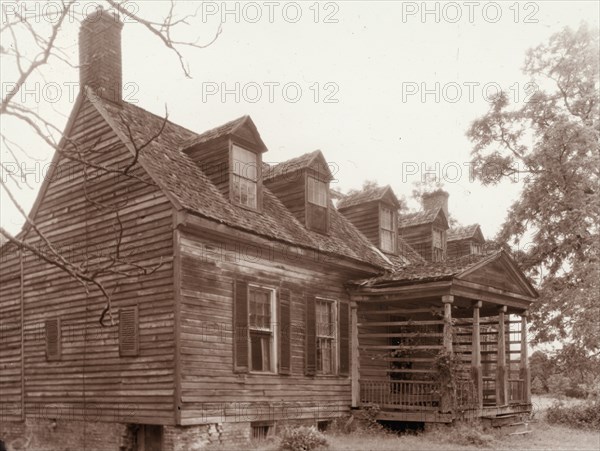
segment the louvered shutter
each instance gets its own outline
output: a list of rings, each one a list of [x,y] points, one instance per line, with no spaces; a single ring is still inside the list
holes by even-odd
[[[291,299],[290,290],[284,288],[279,291],[279,349],[280,353],[279,358],[279,374],[291,374]]]
[[[249,360],[249,343],[248,320],[248,290],[247,283],[243,281],[237,280],[234,286],[234,321],[233,328],[234,332],[233,343],[234,365],[234,371],[240,373],[248,372]]]
[[[47,360],[59,360],[61,353],[61,332],[60,319],[54,318],[45,321],[46,354]]]
[[[314,296],[310,295],[306,297],[306,326],[305,328],[306,332],[305,341],[306,345],[305,354],[305,360],[306,364],[305,371],[306,375],[312,376],[316,374],[316,361],[317,357],[316,352],[316,301]]]
[[[339,361],[339,375],[349,375],[350,367],[350,327],[349,308],[348,304],[341,302],[339,309],[339,350],[340,354]]]
[[[121,356],[134,356],[138,355],[139,349],[138,314],[138,310],[137,305],[133,307],[126,307],[119,309],[119,350]]]

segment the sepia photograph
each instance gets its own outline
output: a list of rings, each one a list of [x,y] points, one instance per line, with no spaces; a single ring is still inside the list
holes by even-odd
[[[600,4],[599,0],[401,1],[0,0],[0,451],[338,451],[599,450],[600,444]]]

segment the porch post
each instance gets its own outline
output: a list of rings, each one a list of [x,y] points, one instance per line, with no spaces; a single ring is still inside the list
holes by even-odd
[[[454,298],[451,294],[442,296],[442,300],[444,307],[443,347],[447,354],[452,354],[453,350],[452,337],[452,317],[451,308]],[[446,381],[445,386],[443,382],[440,388],[441,392],[440,407],[442,413],[452,412],[454,401],[454,394],[451,390],[452,385],[451,385],[450,381]]]
[[[351,392],[351,407],[358,407],[360,404],[360,395],[359,372],[359,351],[358,332],[357,303],[352,301],[351,306]]]
[[[527,403],[531,403],[530,378],[530,370],[528,358],[527,326],[527,322],[528,312],[526,311],[521,314],[521,341],[520,364],[520,377],[523,381],[523,400]]]
[[[482,301],[478,301],[473,304],[473,317],[472,340],[472,356],[471,369],[472,379],[474,383],[479,408],[483,408],[483,381],[482,377],[481,354],[480,323],[480,309],[482,306]]]
[[[448,354],[453,352],[452,339],[452,317],[451,308],[454,298],[451,294],[442,296],[442,300],[444,307],[444,319],[443,342],[444,348]]]
[[[499,308],[498,316],[497,357],[496,398],[496,404],[499,406],[508,405],[508,372],[506,366],[506,348],[505,325],[505,316],[507,309],[506,305]]]

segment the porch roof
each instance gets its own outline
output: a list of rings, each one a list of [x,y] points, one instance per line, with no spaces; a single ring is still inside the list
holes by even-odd
[[[508,253],[501,250],[487,255],[471,255],[439,262],[430,262],[409,266],[372,278],[351,281],[347,284],[352,297],[356,301],[404,301],[428,298],[435,298],[444,295],[453,295],[464,299],[481,300],[491,303],[510,306],[523,311],[538,297],[538,293]]]

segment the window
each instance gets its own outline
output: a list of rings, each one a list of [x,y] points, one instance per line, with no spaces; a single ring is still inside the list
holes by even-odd
[[[251,371],[264,372],[276,372],[276,356],[274,326],[276,323],[275,295],[273,290],[250,286],[248,291],[249,295],[249,324],[250,346],[250,357]]]
[[[138,329],[138,310],[137,305],[133,307],[127,307],[119,309],[119,350],[121,356],[134,356],[138,355],[139,348]]]
[[[328,184],[317,179],[309,176],[308,179],[308,202],[323,207],[327,207],[327,198]]]
[[[381,245],[381,249],[386,252],[396,252],[396,233],[394,217],[395,218],[394,212],[392,209],[382,206],[380,212]]]
[[[434,227],[433,231],[432,244],[433,250],[433,254],[432,258],[434,262],[442,261],[444,260],[445,246],[445,242],[444,231],[440,229],[435,229]]]
[[[257,200],[258,194],[258,158],[256,154],[233,144],[232,198],[234,202],[242,206],[257,209],[258,204]]]
[[[336,338],[337,334],[336,313],[336,302],[330,300],[316,299],[316,335],[317,341],[316,345],[317,353],[317,374],[334,374],[337,372],[336,357]]]
[[[481,255],[482,253],[482,245],[479,243],[473,243],[473,241],[470,245],[471,254],[476,255]]]
[[[61,352],[61,328],[60,319],[54,318],[45,321],[46,354],[47,360],[60,360]]]

